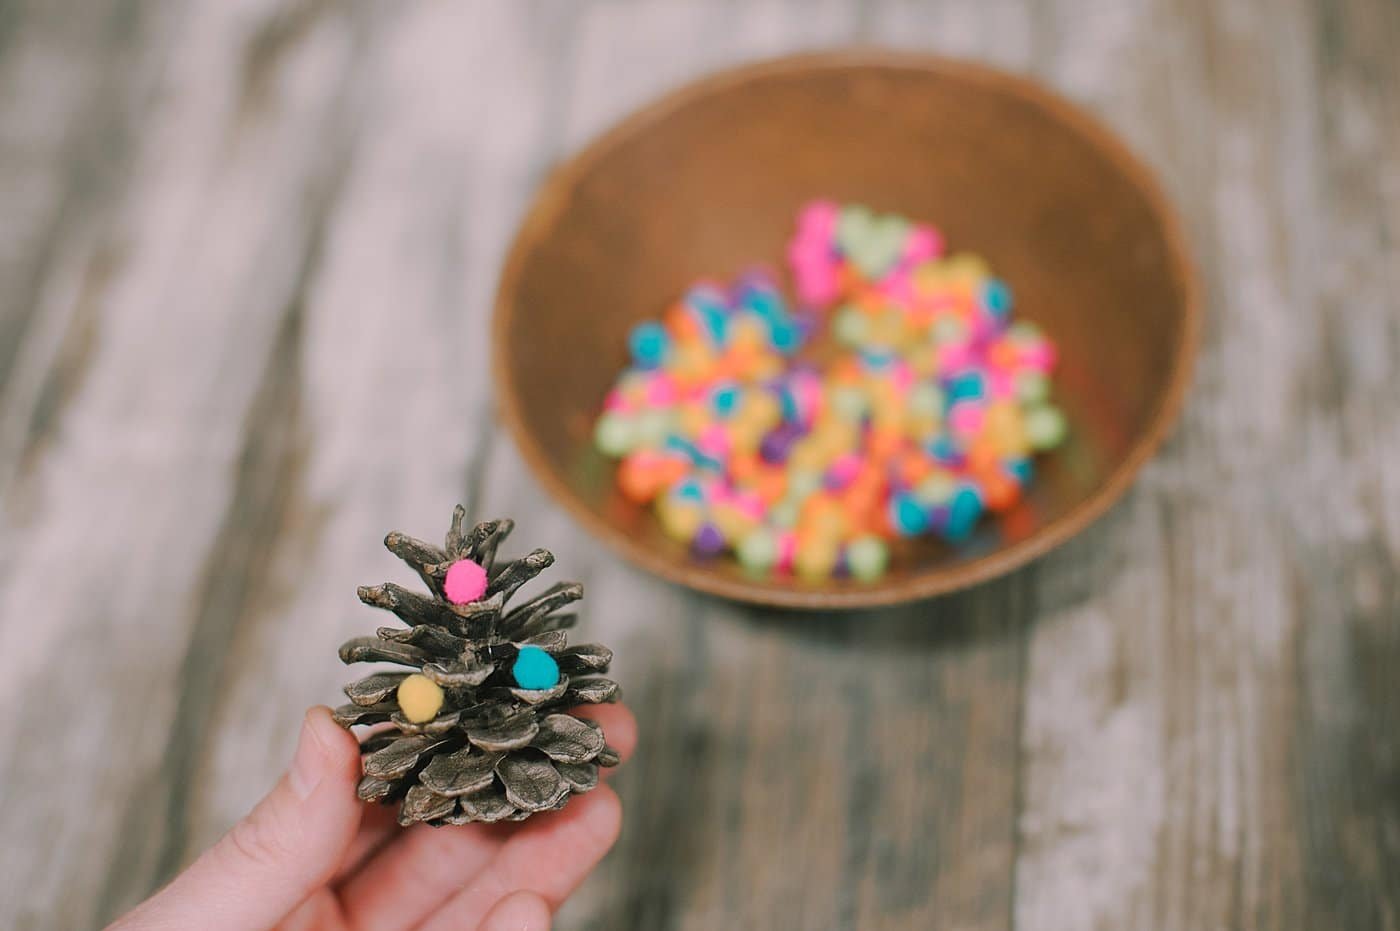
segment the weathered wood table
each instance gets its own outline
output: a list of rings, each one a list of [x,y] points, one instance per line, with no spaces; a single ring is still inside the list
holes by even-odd
[[[560,916],[566,928],[1400,928],[1400,7],[1392,0],[983,0],[979,2],[570,2],[12,0],[0,7],[0,610],[7,702],[0,730],[0,927],[70,929],[97,925],[147,893],[261,796],[285,762],[304,706],[334,700],[345,677],[334,647],[379,621],[354,600],[355,585],[400,576],[378,541],[389,527],[436,535],[459,498],[476,516],[515,515],[517,544],[554,547],[561,574],[587,583],[588,631],[618,649],[617,672],[641,721],[642,749],[617,782],[628,812],[620,846]],[[492,421],[484,336],[499,260],[530,193],[549,164],[658,91],[717,66],[796,49],[851,42],[891,44],[975,57],[1036,75],[1106,118],[1157,168],[1188,224],[1210,296],[1205,345],[1183,426],[1126,500],[1083,537],[1025,571],[956,597],[886,613],[828,617],[765,613],[692,596],[619,565],[545,501]]]

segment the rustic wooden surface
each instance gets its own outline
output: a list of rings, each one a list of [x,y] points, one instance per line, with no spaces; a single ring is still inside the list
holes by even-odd
[[[355,585],[400,576],[377,542],[390,526],[432,535],[459,498],[477,515],[514,514],[521,547],[545,543],[589,590],[587,629],[618,651],[617,673],[641,719],[642,749],[618,781],[628,817],[618,848],[560,916],[564,928],[1400,929],[1400,58],[1400,5],[1391,0],[990,0],[940,3],[777,0],[336,3],[331,0],[9,0],[0,6],[0,622],[10,699],[0,723],[0,928],[96,926],[146,894],[260,797],[285,761],[304,705],[333,700],[345,676],[334,647],[378,622],[354,600]],[[854,40],[968,55],[1038,76],[1105,117],[1157,168],[1183,213],[1208,286],[1209,314],[1201,363],[1183,425],[1125,502],[1081,538],[1021,573],[956,597],[893,612],[823,618],[755,611],[688,595],[619,565],[544,501],[493,422],[483,339],[496,273],[514,223],[548,164],[654,93],[721,64]]]

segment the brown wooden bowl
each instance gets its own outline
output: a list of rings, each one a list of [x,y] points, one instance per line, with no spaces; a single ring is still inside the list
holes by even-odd
[[[1079,109],[1028,80],[968,63],[903,53],[843,51],[805,55],[743,67],[702,79],[638,111],[558,168],[544,184],[516,237],[500,282],[494,321],[494,369],[503,416],[539,481],[593,534],[640,566],[681,584],[730,598],[790,607],[839,608],[886,604],[948,592],[1002,574],[1044,553],[1086,527],[1123,493],[1177,416],[1189,378],[1200,318],[1198,288],[1178,222],[1146,169],[1113,135]],[[751,578],[728,557],[702,563],[664,535],[649,510],[630,504],[615,490],[613,465],[592,448],[591,429],[606,391],[626,361],[626,334],[636,322],[656,316],[699,276],[729,278],[759,260],[778,266],[799,205],[819,196],[934,222],[952,247],[981,253],[1016,292],[1017,315],[1041,323],[1061,349],[1053,391],[1071,426],[1069,441],[1037,462],[1037,475],[1020,507],[982,523],[970,543],[955,548],[931,542],[897,552],[889,572],[875,583]]]

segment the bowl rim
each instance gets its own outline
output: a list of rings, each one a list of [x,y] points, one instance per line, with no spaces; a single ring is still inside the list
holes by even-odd
[[[492,374],[498,411],[534,476],[581,526],[636,566],[672,582],[722,598],[783,608],[837,610],[887,606],[931,598],[986,582],[1028,564],[1067,541],[1104,515],[1126,492],[1148,460],[1156,453],[1180,415],[1193,372],[1203,318],[1201,283],[1180,220],[1150,168],[1099,118],[1034,79],[972,61],[923,52],[872,47],[856,47],[804,52],[746,63],[709,73],[666,92],[629,113],[551,169],[537,189],[514,236],[495,293],[491,338]],[[1172,273],[1183,293],[1182,316],[1167,383],[1144,432],[1107,479],[1079,504],[1023,539],[966,562],[915,573],[904,579],[836,590],[768,587],[715,573],[700,564],[681,563],[648,547],[587,507],[551,466],[550,459],[526,427],[518,396],[511,388],[514,372],[506,346],[525,258],[568,207],[570,190],[600,158],[692,101],[771,76],[849,69],[920,71],[979,85],[1016,96],[1076,132],[1106,156],[1142,194],[1163,232]]]

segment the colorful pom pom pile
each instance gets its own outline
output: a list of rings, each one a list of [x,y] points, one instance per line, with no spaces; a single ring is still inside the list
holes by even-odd
[[[969,539],[982,514],[1013,508],[1032,476],[1032,454],[1056,447],[1066,435],[1065,417],[1047,402],[1056,349],[1032,323],[1011,321],[1012,293],[975,254],[946,255],[936,229],[859,207],[816,202],[803,209],[787,253],[800,310],[790,309],[770,274],[747,273],[727,289],[706,282],[695,286],[657,322],[641,323],[629,336],[632,364],[618,379],[596,424],[595,441],[602,453],[620,460],[616,478],[625,497],[652,505],[666,533],[706,557],[730,551],[752,573],[789,572],[813,581],[841,574],[872,581],[887,570],[891,540],[933,534],[953,544]]]

